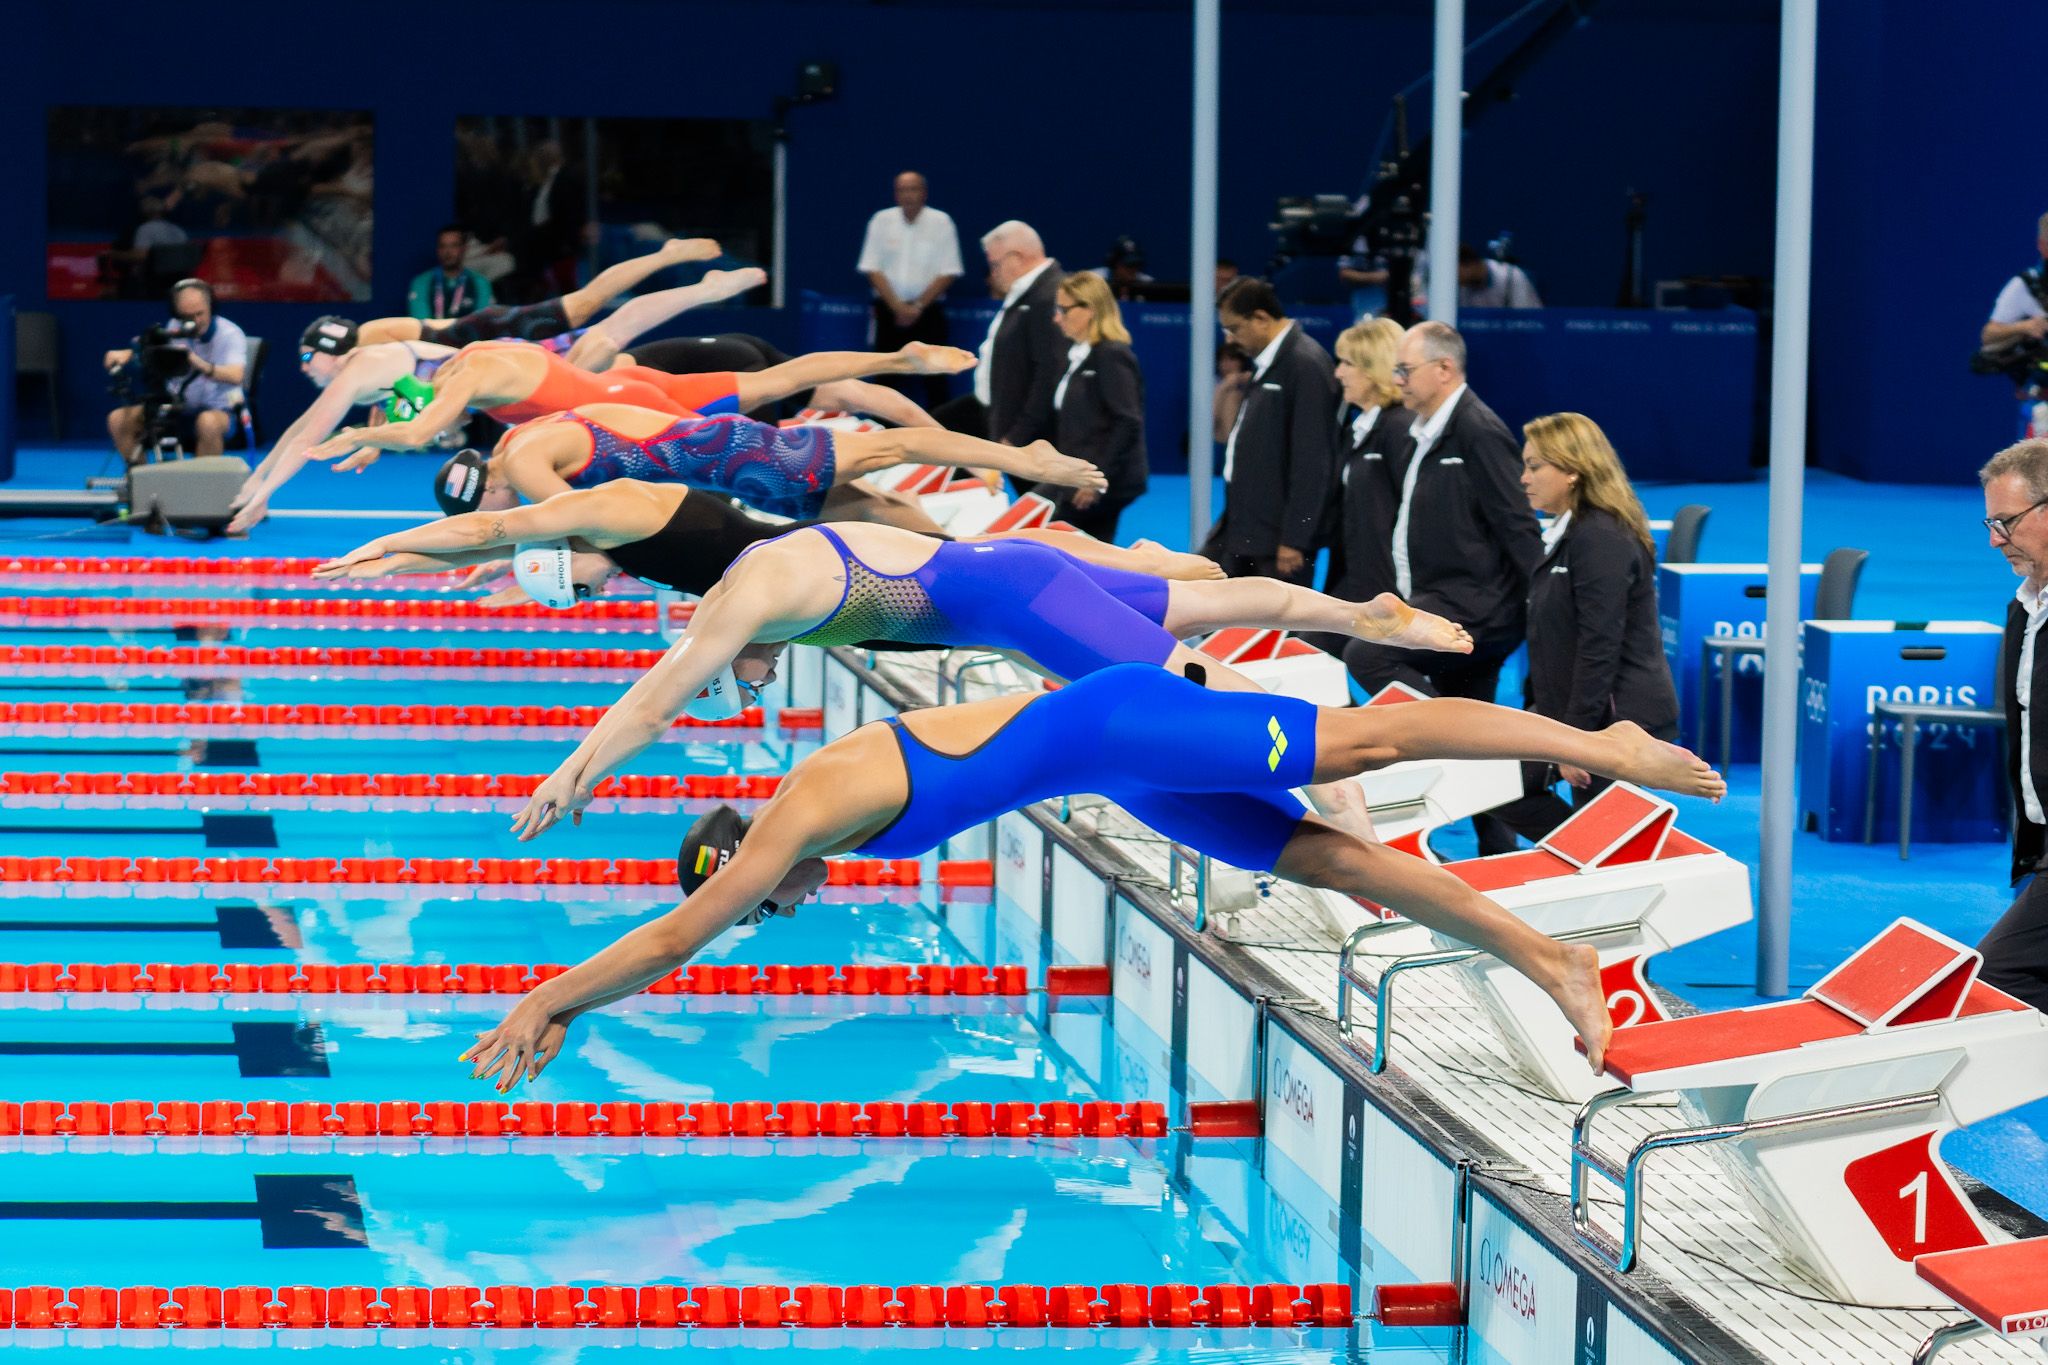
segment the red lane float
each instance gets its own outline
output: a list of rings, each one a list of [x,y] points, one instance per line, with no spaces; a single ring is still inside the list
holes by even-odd
[[[608,708],[599,706],[339,704],[291,703],[163,703],[109,702],[0,702],[0,729],[16,732],[99,730],[115,733],[205,732],[211,736],[291,736],[307,731],[522,731],[511,739],[587,731],[601,720]],[[765,711],[751,706],[733,717],[715,721],[678,716],[671,729],[759,730],[766,725]]]
[[[178,1139],[193,1137],[631,1139],[751,1138],[998,1139],[1147,1139],[1167,1136],[1165,1106],[1154,1102],[1119,1103],[1106,1101],[976,1102],[650,1102],[361,1101],[355,1102],[132,1100],[114,1102],[0,1101],[0,1137],[62,1138],[103,1137]]]
[[[311,557],[99,556],[80,557],[20,556],[0,560],[0,572],[9,575],[43,575],[69,577],[155,577],[294,578],[309,577],[321,560]],[[466,575],[470,570],[459,568],[438,573],[413,576],[428,581]]]
[[[492,672],[558,676],[564,681],[597,680],[643,673],[661,659],[663,650],[640,648],[433,647],[182,645],[173,647],[128,645],[0,644],[0,667],[17,676],[252,676],[263,675],[380,676],[461,680]]]
[[[0,994],[86,994],[521,995],[568,970],[564,964],[436,964],[356,963],[178,964],[108,963],[0,963]],[[1019,997],[1030,992],[1025,967],[1012,964],[847,964],[771,965],[699,963],[676,969],[645,987],[647,994],[706,996],[832,996]]]
[[[312,809],[370,809],[374,804],[403,809],[517,809],[545,780],[542,774],[246,773],[206,771],[150,773],[40,773],[0,772],[0,797],[23,806],[88,806],[270,809],[280,798],[303,802]],[[757,802],[773,797],[782,779],[777,774],[615,775],[598,783],[592,811],[672,810],[679,801]]]
[[[531,602],[487,607],[479,599],[418,597],[196,598],[53,596],[0,596],[0,626],[39,629],[62,627],[117,630],[212,625],[241,629],[270,627],[373,630],[586,630],[652,632],[664,621],[658,604],[644,599],[593,599],[561,612]],[[688,619],[678,605],[674,619]]]
[[[567,1286],[239,1286],[25,1287],[0,1290],[0,1328],[109,1330],[178,1327],[234,1330],[479,1328],[706,1329],[869,1328],[1350,1328],[1355,1320],[1349,1285],[1130,1285],[941,1285]]]

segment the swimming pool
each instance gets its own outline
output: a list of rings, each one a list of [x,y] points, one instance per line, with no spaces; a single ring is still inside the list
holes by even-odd
[[[522,847],[510,839],[505,778],[545,775],[574,741],[573,709],[611,702],[626,664],[532,657],[533,649],[659,649],[650,615],[616,617],[601,634],[538,618],[507,629],[463,615],[314,614],[349,597],[298,585],[247,588],[289,608],[197,628],[185,616],[105,607],[152,596],[212,601],[219,585],[160,575],[121,585],[56,574],[34,584],[47,601],[0,618],[0,646],[44,651],[0,675],[0,959],[26,967],[0,996],[0,1134],[1,1215],[0,1284],[223,1289],[221,1305],[188,1293],[183,1311],[274,1320],[279,1343],[322,1352],[364,1342],[515,1359],[664,1347],[901,1351],[987,1346],[1081,1359],[1448,1359],[1450,1332],[1377,1327],[1152,1327],[1149,1287],[1349,1282],[1345,1231],[1302,1173],[1255,1141],[1146,1135],[1172,1048],[1129,1010],[1037,990],[1055,956],[1037,915],[980,886],[942,886],[936,858],[871,885],[837,885],[793,919],[727,933],[702,961],[763,969],[749,993],[644,995],[584,1021],[560,1061],[505,1109],[456,1057],[542,964],[574,963],[671,899],[652,865],[672,857],[685,809],[725,791],[761,792],[816,742],[810,716],[722,728],[681,730],[629,770],[679,783]],[[972,994],[875,977],[874,994],[777,992],[773,964],[959,969]],[[537,1321],[658,1322],[680,1311],[671,1297],[602,1298],[596,1286],[696,1287],[683,1315],[833,1320],[835,1328],[641,1325],[553,1335]],[[193,1327],[70,1330],[72,1343],[247,1348],[267,1332]],[[423,994],[308,972],[308,966],[364,963],[436,969],[492,988]],[[1018,1326],[972,1326],[989,1292],[945,1297],[946,1286],[1027,1286]],[[408,1312],[402,1292],[372,1315],[351,1287],[420,1287],[425,1330],[363,1325]],[[397,654],[278,664],[276,650],[472,650],[443,663]],[[976,965],[1020,967],[1033,992],[1005,994]],[[859,1325],[894,1315],[967,1324],[920,1331]],[[145,1321],[162,1295],[110,1300]],[[55,1343],[58,1333],[16,1326],[10,1344]],[[1180,1076],[1183,1095],[1214,1099],[1198,1076]],[[1036,1325],[1077,1311],[1097,1326]],[[881,1287],[840,1297],[802,1286]]]

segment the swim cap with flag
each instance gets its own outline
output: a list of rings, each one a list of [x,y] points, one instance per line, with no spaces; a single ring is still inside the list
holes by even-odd
[[[445,514],[454,515],[475,510],[481,503],[486,481],[486,458],[476,450],[465,448],[445,462],[435,477],[434,497]]]
[[[308,325],[302,334],[301,351],[311,351],[334,355],[346,354],[356,346],[358,341],[358,325],[351,320],[335,315],[324,315]]]
[[[693,894],[732,859],[747,831],[748,822],[730,805],[722,804],[698,818],[684,836],[678,856],[678,882],[686,897]],[[777,909],[771,900],[763,900],[760,905],[739,919],[740,924],[758,924]]]
[[[685,714],[695,719],[711,721],[724,720],[737,716],[745,709],[746,701],[731,661],[726,661],[685,705]],[[685,652],[695,643],[687,635],[680,643],[680,649]]]
[[[515,547],[512,564],[515,581],[537,602],[553,610],[564,610],[574,607],[579,599],[588,595],[588,589],[574,582],[571,575],[572,555],[565,539],[552,541],[522,544]]]

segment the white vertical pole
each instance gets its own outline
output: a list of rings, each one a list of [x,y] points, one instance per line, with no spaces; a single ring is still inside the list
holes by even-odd
[[[1211,505],[1214,350],[1217,340],[1214,282],[1217,251],[1218,149],[1218,115],[1220,92],[1220,0],[1194,0],[1190,297],[1188,431],[1190,548],[1199,549],[1209,532],[1213,518]]]
[[[1757,989],[1763,996],[1788,993],[1792,847],[1796,831],[1796,751],[1800,662],[1800,572],[1809,326],[1817,0],[1782,0],[1779,141],[1772,372],[1766,637],[1771,644],[1766,657],[1761,801]]]
[[[1464,0],[1435,0],[1433,100],[1430,143],[1431,169],[1428,237],[1429,275],[1427,311],[1428,318],[1456,326],[1458,291],[1456,263],[1459,238],[1462,140]]]
[[[779,310],[786,305],[787,224],[787,135],[779,113],[773,136],[773,225],[772,264],[770,274],[771,306]]]

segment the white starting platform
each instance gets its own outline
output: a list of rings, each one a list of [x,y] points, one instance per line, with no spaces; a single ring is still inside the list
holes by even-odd
[[[1583,1243],[1624,1274],[1635,1266],[1642,1237],[1645,1163],[1654,1153],[1705,1145],[1755,1212],[1758,1235],[1838,1299],[1861,1306],[1904,1306],[1925,1302],[1929,1288],[1915,1262],[1930,1255],[1990,1247],[2001,1236],[1982,1218],[1938,1152],[1947,1133],[2048,1095],[2048,1016],[1977,980],[1978,954],[1913,921],[1900,919],[1796,1000],[1618,1029],[1605,1059],[1606,1075],[1622,1083],[1585,1103],[1574,1122],[1571,1143],[1572,1218]],[[1618,1157],[1600,1150],[1591,1131],[1603,1113],[1672,1095],[1688,1123],[1653,1131]],[[1589,1190],[1596,1178],[1622,1195],[1618,1230],[1601,1228]]]
[[[1627,783],[1615,783],[1578,810],[1533,849],[1443,864],[1447,871],[1548,936],[1597,948],[1609,1010],[1618,1028],[1665,1019],[1665,1013],[1648,980],[1647,963],[1658,954],[1752,919],[1747,870],[1737,861],[1676,829],[1673,805]],[[1580,1102],[1607,1088],[1576,1049],[1576,1035],[1555,1006],[1532,981],[1493,958],[1373,906],[1324,895],[1349,909],[1355,924],[1340,954],[1338,1032],[1378,1071],[1384,1070],[1392,1044],[1394,983],[1408,972],[1441,967],[1459,973],[1523,1073],[1554,1099]],[[1354,1014],[1360,996],[1375,1002],[1374,1039],[1369,1053],[1358,1043]],[[1367,956],[1384,963],[1374,973],[1360,963]]]

